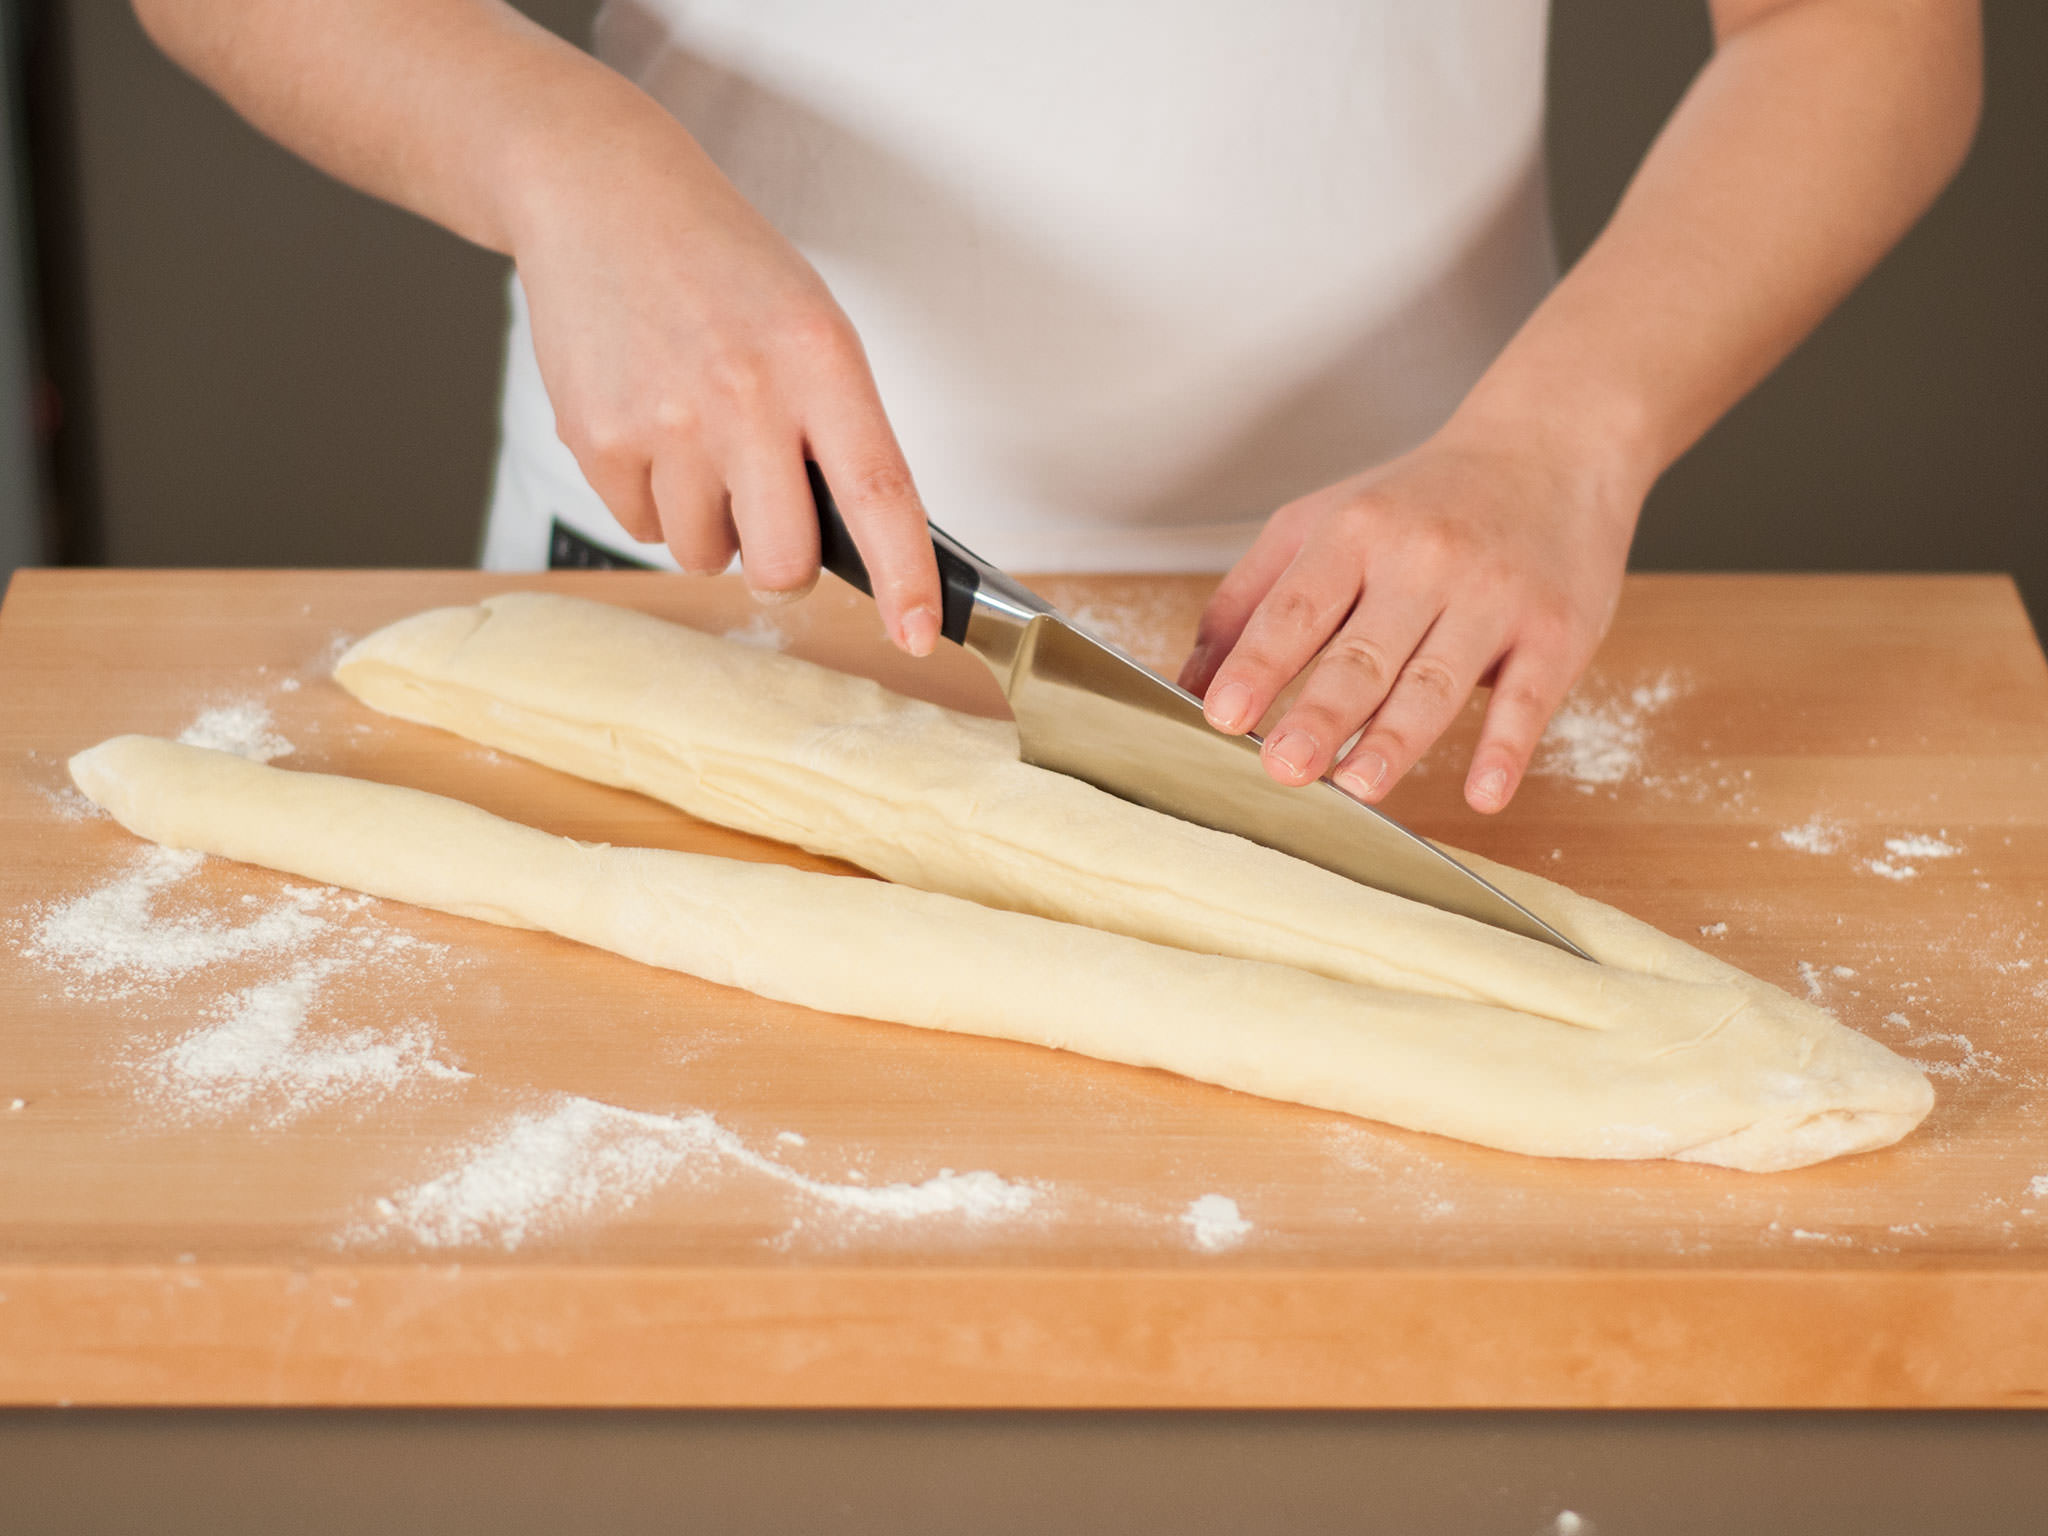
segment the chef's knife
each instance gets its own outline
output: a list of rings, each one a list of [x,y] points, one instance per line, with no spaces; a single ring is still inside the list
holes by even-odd
[[[1281,785],[1265,771],[1257,734],[1230,736],[1208,725],[1198,699],[1080,629],[1045,601],[932,525],[928,525],[943,589],[941,635],[975,654],[990,667],[1014,711],[1024,760],[1086,781],[1137,804],[1262,844],[1381,890],[1469,917],[1591,959],[1554,927],[1425,840],[1323,778],[1302,788]],[[818,511],[822,567],[872,596],[870,577],[818,467],[807,466]]]

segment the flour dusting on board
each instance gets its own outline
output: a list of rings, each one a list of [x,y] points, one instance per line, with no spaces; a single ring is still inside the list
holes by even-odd
[[[1928,1050],[1951,1053],[1953,1057],[1916,1055],[1911,1058],[1928,1076],[1962,1080],[1986,1077],[1996,1080],[2002,1078],[2002,1056],[1976,1046],[1969,1037],[1958,1032],[1933,1030],[1910,1037],[1904,1044],[1910,1050]]]
[[[1817,855],[1827,855],[1836,852],[1842,845],[1846,830],[1839,824],[1817,816],[1800,825],[1781,829],[1777,834],[1777,841],[1784,846],[1799,852]]]
[[[1862,871],[1900,884],[1921,877],[1921,864],[1960,856],[1967,850],[1949,841],[1945,830],[1939,834],[1907,833],[1883,838],[1884,856],[1851,855],[1852,866]],[[1847,851],[1852,840],[1851,830],[1839,822],[1817,815],[1799,825],[1783,828],[1776,833],[1776,841],[1786,848],[1811,855],[1831,855]]]
[[[1929,861],[1959,856],[1965,851],[1962,847],[1948,842],[1945,833],[1941,836],[1918,834],[1887,838],[1884,845],[1888,854],[1897,858]]]
[[[815,1179],[751,1148],[735,1133],[703,1111],[671,1116],[633,1110],[572,1096],[547,1112],[519,1116],[440,1175],[375,1203],[376,1218],[348,1228],[344,1243],[371,1244],[398,1236],[425,1248],[495,1246],[510,1252],[532,1237],[581,1220],[620,1214],[679,1175],[707,1175],[727,1165],[765,1175],[830,1210],[876,1221],[953,1216],[974,1224],[1030,1213],[1042,1191],[983,1171],[957,1173],[947,1168],[923,1182],[871,1186]]]
[[[232,753],[265,764],[295,751],[293,744],[277,733],[269,708],[254,699],[245,699],[207,708],[179,734],[178,740],[184,744]]]
[[[467,1075],[437,1057],[431,1022],[411,1017],[397,1028],[337,1027],[321,1018],[323,995],[346,979],[358,1009],[365,996],[415,992],[446,970],[446,949],[385,925],[366,913],[373,899],[322,887],[283,885],[272,895],[217,896],[194,878],[208,864],[203,854],[147,845],[98,886],[28,913],[19,952],[57,979],[66,998],[124,1005],[112,1017],[133,1023],[116,1064],[153,1112],[173,1120],[215,1119],[236,1112],[274,1126],[341,1099],[367,1100]]]
[[[1807,1001],[1817,1004],[1822,1003],[1825,997],[1825,986],[1820,968],[1809,961],[1797,961],[1796,970],[1805,989]]]
[[[1864,859],[1862,867],[1870,873],[1898,882],[1915,879],[1922,873],[1919,864],[1957,857],[1964,853],[1965,849],[1948,841],[1945,830],[1941,835],[1911,834],[1889,837],[1884,840],[1885,857]]]
[[[301,963],[286,976],[243,989],[215,1008],[210,1021],[139,1063],[145,1095],[162,1107],[189,1117],[253,1108],[278,1125],[335,1100],[372,1094],[382,1097],[419,1082],[460,1080],[470,1075],[435,1057],[432,1027],[418,1021],[394,1033],[359,1027],[321,1038],[308,1038],[308,1028],[321,987],[349,967],[347,958],[332,956]]]
[[[1649,682],[1620,694],[1573,694],[1553,718],[1542,739],[1531,771],[1541,775],[1567,778],[1586,788],[1618,784],[1641,776],[1651,720],[1683,695],[1687,686],[1676,674],[1667,671]]]
[[[69,996],[128,996],[197,969],[247,957],[274,954],[305,945],[328,926],[317,910],[334,893],[289,886],[280,900],[237,913],[242,921],[225,921],[212,912],[171,914],[159,910],[164,895],[196,872],[204,861],[202,853],[148,846],[115,879],[71,899],[49,905],[35,914],[23,953],[69,976]]]
[[[1202,1251],[1213,1253],[1226,1251],[1241,1244],[1252,1229],[1252,1224],[1243,1217],[1235,1201],[1221,1194],[1212,1193],[1201,1196],[1190,1203],[1180,1220],[1188,1228],[1191,1242]]]
[[[37,785],[35,789],[59,821],[78,823],[103,818],[105,814],[98,806],[74,787],[68,785],[55,788]]]

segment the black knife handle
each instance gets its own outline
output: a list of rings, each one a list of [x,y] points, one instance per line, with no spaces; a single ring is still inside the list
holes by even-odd
[[[981,568],[944,533],[928,524],[942,587],[941,636],[957,644],[964,643],[974,599],[981,586]],[[816,462],[805,462],[817,511],[822,567],[872,597],[873,593],[870,575]]]

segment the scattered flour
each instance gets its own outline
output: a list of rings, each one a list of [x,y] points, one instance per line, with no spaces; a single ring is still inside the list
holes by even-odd
[[[151,845],[116,879],[73,899],[45,907],[35,919],[23,952],[86,983],[66,987],[71,996],[121,996],[158,986],[192,970],[254,955],[274,953],[302,946],[329,926],[317,909],[336,894],[312,888],[287,887],[283,899],[252,914],[245,923],[227,923],[211,912],[202,916],[161,916],[155,911],[160,895],[197,871],[205,858],[200,852],[167,849]]]
[[[1898,882],[1916,879],[1921,871],[1909,859],[1929,860],[1958,856],[1966,850],[1939,837],[1916,834],[1885,839],[1884,844],[1888,857],[1862,859],[1859,866],[1872,874]],[[1817,816],[1802,825],[1781,829],[1777,834],[1778,843],[1798,851],[1820,856],[1842,851],[1848,833],[1841,824]]]
[[[2029,1188],[2029,1195],[2036,1198],[2048,1198],[2048,1174],[2035,1175],[2030,1181]]]
[[[1909,1048],[1939,1047],[1957,1052],[1960,1059],[1952,1061],[1914,1058],[1916,1064],[1928,1075],[1958,1080],[1978,1077],[2003,1078],[1998,1069],[2004,1060],[1995,1053],[1977,1048],[1967,1036],[1953,1032],[1931,1031],[1908,1039],[1906,1043]]]
[[[1718,938],[1725,937],[1729,931],[1728,925],[1724,920],[1710,924],[1702,925],[1697,929],[1700,935],[1707,938]]]
[[[1193,1244],[1204,1252],[1221,1252],[1238,1246],[1252,1230],[1252,1224],[1242,1216],[1234,1200],[1220,1194],[1204,1194],[1191,1202],[1179,1220],[1188,1227]]]
[[[74,787],[68,785],[55,788],[37,785],[37,790],[59,820],[67,822],[82,822],[104,817],[105,813],[96,805]]]
[[[1554,716],[1539,745],[1532,771],[1542,775],[1569,778],[1582,788],[1620,783],[1640,775],[1648,736],[1648,721],[1683,695],[1684,687],[1676,676],[1668,672],[1624,695],[1602,699],[1571,698]]]
[[[228,752],[259,762],[268,762],[294,752],[294,745],[277,733],[269,709],[256,700],[244,700],[205,709],[179,736],[178,740],[185,744]]]
[[[1844,1245],[1853,1244],[1854,1239],[1844,1234],[1838,1234],[1793,1227],[1789,1234],[1794,1240]]]
[[[377,1221],[356,1225],[343,1234],[344,1243],[371,1243],[399,1234],[427,1248],[490,1245],[513,1251],[532,1236],[570,1223],[626,1210],[679,1174],[731,1163],[771,1178],[816,1202],[859,1218],[900,1220],[954,1215],[972,1223],[1022,1216],[1031,1209],[1040,1191],[984,1171],[957,1173],[947,1169],[920,1183],[873,1187],[816,1180],[749,1148],[742,1139],[703,1111],[667,1117],[571,1096],[548,1112],[521,1116],[445,1173],[376,1203]]]
[[[1924,861],[1957,856],[1966,850],[1937,836],[1914,834],[1884,839],[1887,858],[1863,858],[1857,862],[1867,872],[1898,883],[1919,877],[1920,869],[1906,860],[1915,859]],[[1826,855],[1842,851],[1848,833],[1841,824],[1816,816],[1804,824],[1780,830],[1776,838],[1782,845],[1804,853]]]
[[[1825,987],[1819,967],[1810,962],[1802,961],[1796,963],[1799,978],[1806,988],[1807,1000],[1817,1004],[1822,1001],[1825,993]]]
[[[330,634],[322,649],[313,659],[307,669],[314,674],[323,677],[330,676],[341,658],[355,645],[356,637],[343,630],[333,630]]]
[[[432,1248],[493,1243],[508,1251],[519,1248],[531,1232],[608,1209],[623,1210],[673,1176],[691,1151],[686,1141],[658,1117],[637,1115],[584,1099],[573,1099],[549,1114],[522,1117],[440,1176],[375,1203],[381,1225],[359,1225],[344,1234],[344,1242],[365,1242],[401,1229],[422,1246]]]
[[[1933,860],[1958,856],[1966,851],[1959,846],[1948,843],[1944,838],[1924,835],[1912,835],[1885,839],[1884,845],[1888,853],[1901,860],[1908,859]]]
[[[308,1033],[321,988],[344,975],[359,983],[405,981],[443,968],[446,950],[361,915],[373,899],[327,888],[284,885],[273,899],[250,894],[228,902],[184,885],[206,864],[203,854],[149,846],[94,890],[31,912],[19,953],[62,977],[64,997],[129,1003],[137,1025],[159,1025],[173,1007],[198,1024],[166,1042],[164,1034],[135,1038],[121,1066],[138,1080],[141,1101],[175,1118],[208,1117],[250,1108],[274,1125],[346,1096],[380,1097],[418,1083],[452,1080],[466,1075],[435,1057],[432,1026],[416,1020],[395,1031],[366,1028]]]
[[[1559,1512],[1551,1527],[1552,1536],[1594,1536],[1593,1523],[1574,1511],[1566,1509]]]
[[[424,1081],[458,1081],[470,1075],[435,1058],[431,1027],[417,1023],[393,1035],[362,1027],[332,1038],[309,1041],[303,1038],[316,997],[323,984],[348,967],[348,960],[332,956],[303,962],[281,979],[259,983],[235,994],[216,1010],[214,1020],[142,1062],[146,1098],[187,1115],[215,1114],[262,1104],[274,1125],[284,1123],[319,1106],[348,1096],[387,1095]]]
[[[747,623],[723,630],[722,638],[730,641],[760,649],[780,651],[787,647],[790,637],[765,613],[753,615]]]
[[[1842,845],[1844,830],[1839,824],[1816,817],[1798,826],[1781,829],[1777,834],[1777,840],[1783,845],[1796,851],[1818,855],[1836,853]]]

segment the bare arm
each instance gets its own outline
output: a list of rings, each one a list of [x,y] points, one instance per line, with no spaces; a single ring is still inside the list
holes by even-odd
[[[1981,43],[1977,0],[1714,0],[1717,52],[1669,121],[1603,232],[1507,349],[1467,404],[1474,415],[1569,417],[1603,443],[1617,479],[1642,491],[1798,343],[1908,229],[1959,167],[1974,133],[1981,100]]]
[[[1978,0],[1713,0],[1717,50],[1663,130],[1601,236],[1527,321],[1442,430],[1414,452],[1283,508],[1212,600],[1182,682],[1202,692],[1219,728],[1247,730],[1321,647],[1329,650],[1268,740],[1267,766],[1286,783],[1325,773],[1345,739],[1366,727],[1336,777],[1366,798],[1380,799],[1450,723],[1476,685],[1491,678],[1494,690],[1465,791],[1475,809],[1499,810],[1515,791],[1542,729],[1606,632],[1640,505],[1659,474],[1805,335],[1917,218],[1959,166],[1975,130],[1982,85]]]
[[[514,258],[531,301],[537,350],[562,437],[626,531],[641,540],[665,539],[686,570],[721,570],[737,548],[755,591],[772,597],[804,591],[817,574],[817,526],[802,461],[818,459],[872,572],[886,628],[899,645],[923,655],[937,642],[938,586],[921,507],[852,328],[810,266],[740,196],[674,118],[624,78],[493,0],[135,0],[138,16],[157,43],[265,133],[345,181]]]

